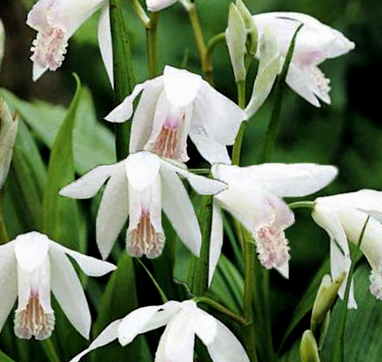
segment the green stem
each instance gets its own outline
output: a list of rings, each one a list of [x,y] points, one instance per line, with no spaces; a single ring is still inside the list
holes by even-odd
[[[149,77],[150,79],[155,78],[158,74],[157,50],[157,31],[159,16],[159,12],[153,12],[150,16],[150,20],[149,25],[146,30],[147,38],[147,49],[148,59]]]
[[[232,312],[217,302],[207,297],[198,297],[193,300],[197,303],[203,303],[209,305],[215,309],[228,317],[237,323],[241,325],[245,325],[245,320],[240,316]]]
[[[207,56],[207,49],[205,44],[202,30],[196,10],[194,3],[190,3],[187,7],[187,9],[193,30],[196,43],[199,56],[201,63],[203,74],[207,77],[208,74],[212,75],[213,69],[211,62],[208,61]],[[208,81],[212,80],[207,78]]]
[[[128,33],[126,29],[122,11],[121,0],[110,0],[110,18],[112,39],[113,57],[114,83],[114,99],[116,105],[122,102],[126,96],[130,94],[135,84],[135,79],[132,61],[132,58]],[[124,123],[115,125],[117,159],[120,160],[124,159],[128,154],[128,148],[130,129],[130,122],[126,122]]]
[[[4,244],[9,241],[9,236],[6,227],[5,222],[3,217],[2,208],[2,192],[0,192],[0,245]]]
[[[247,230],[242,226],[242,233],[244,236],[244,262],[245,266],[244,285],[244,306],[243,313],[245,324],[242,329],[244,341],[251,362],[257,362],[256,340],[254,320],[253,309],[253,290],[255,282],[255,274],[254,263],[256,256],[255,245],[251,242],[249,242],[251,238]]]
[[[209,175],[211,171],[210,169],[188,169],[189,172],[199,175]]]
[[[212,55],[218,44],[225,41],[225,33],[223,32],[212,37],[208,43],[206,50],[204,62],[206,66],[205,72],[205,76],[208,81],[212,84],[213,84],[213,72],[212,59]]]
[[[296,209],[303,208],[314,209],[315,207],[315,202],[309,201],[298,201],[296,202],[295,202],[288,204],[288,207],[291,209]]]
[[[134,11],[145,27],[145,28],[149,28],[150,24],[150,19],[146,13],[144,9],[138,0],[130,0],[130,2],[132,6]]]
[[[232,160],[232,164],[235,165],[240,165],[241,151],[243,139],[247,122],[246,121],[242,122],[242,123],[238,133],[236,137],[235,143],[233,147]],[[246,103],[245,95],[246,85],[245,81],[238,81],[237,84],[238,100],[238,104],[243,110],[245,107],[245,101]]]
[[[50,362],[60,362],[60,359],[54,346],[50,338],[40,342]]]

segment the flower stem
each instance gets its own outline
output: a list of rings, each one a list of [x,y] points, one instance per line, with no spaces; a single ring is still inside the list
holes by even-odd
[[[195,39],[200,60],[201,60],[202,71],[205,76],[209,82],[212,82],[212,79],[207,78],[212,76],[213,68],[211,63],[207,57],[207,49],[205,44],[202,30],[196,10],[195,3],[190,3],[186,8],[188,12],[191,23],[193,30]]]
[[[42,346],[50,362],[60,362],[60,358],[59,358],[56,350],[50,338],[42,341],[41,342]]]
[[[291,209],[306,208],[310,209],[314,209],[315,205],[315,202],[309,201],[298,201],[296,202],[295,202],[288,204],[288,207]]]
[[[205,76],[209,83],[212,84],[214,83],[213,74],[212,59],[212,55],[218,44],[225,41],[225,33],[223,32],[212,37],[208,43],[205,55],[205,57],[204,61],[206,65],[205,74]]]
[[[232,160],[232,164],[234,165],[238,165],[240,164],[241,152],[242,144],[246,126],[246,121],[242,122],[242,123],[238,133],[236,137],[235,143],[233,147]],[[237,81],[238,102],[239,108],[240,106],[243,110],[245,107],[245,101],[246,103],[245,95],[246,85],[245,81],[239,81],[238,83]]]
[[[150,24],[150,19],[146,13],[142,6],[138,0],[130,0],[130,2],[134,11],[145,27],[145,28],[149,28]]]
[[[241,325],[245,325],[245,320],[240,316],[232,312],[217,302],[207,297],[198,297],[193,300],[197,303],[204,303],[211,306],[212,307],[216,310],[222,313],[237,323]]]
[[[149,77],[150,79],[155,78],[158,74],[157,50],[157,31],[159,16],[159,12],[153,12],[150,16],[149,26],[146,28],[147,40],[147,49],[148,59]]]
[[[0,190],[0,245],[4,244],[9,241],[9,237],[4,220],[2,210],[2,193]]]
[[[135,84],[135,77],[132,62],[132,58],[128,33],[126,29],[122,9],[121,0],[110,0],[110,18],[112,38],[113,58],[114,90],[115,105],[121,103],[128,94],[130,94]],[[128,148],[130,128],[130,122],[126,122],[124,123],[115,125],[117,159],[120,160],[124,159],[128,154]]]

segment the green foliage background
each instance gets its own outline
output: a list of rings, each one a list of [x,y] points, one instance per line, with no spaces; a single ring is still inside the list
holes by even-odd
[[[4,22],[7,35],[6,52],[0,75],[1,93],[10,104],[20,112],[22,119],[12,170],[5,188],[4,209],[7,224],[11,237],[29,230],[42,230],[43,196],[46,183],[49,153],[75,91],[72,71],[77,73],[83,85],[75,120],[73,145],[74,169],[79,176],[98,164],[115,162],[112,128],[101,119],[112,109],[112,93],[99,53],[97,41],[97,15],[87,22],[72,38],[63,67],[56,72],[47,74],[34,85],[31,80],[30,46],[35,33],[25,25],[27,10],[32,5],[29,0],[1,0],[0,17]],[[331,80],[332,105],[316,109],[291,91],[286,92],[282,113],[283,122],[274,157],[275,162],[311,162],[337,165],[341,173],[334,183],[324,190],[323,194],[353,191],[362,188],[382,189],[382,134],[380,110],[382,49],[382,2],[360,0],[321,0],[269,1],[247,0],[246,3],[253,13],[268,11],[288,11],[305,12],[342,31],[356,43],[356,49],[348,55],[323,63],[322,70]],[[298,362],[296,340],[309,325],[309,317],[305,316],[317,287],[311,287],[312,293],[305,292],[328,255],[328,239],[326,234],[313,223],[307,211],[297,211],[296,224],[287,231],[292,254],[290,280],[284,280],[277,273],[271,272],[270,309],[272,313],[274,344],[278,349],[291,321],[297,326],[280,351],[284,361]],[[379,361],[380,344],[368,327],[377,333],[381,329],[382,307],[367,291],[367,267],[363,266],[356,273],[356,294],[361,309],[349,312],[347,336],[351,345],[346,361]],[[200,72],[193,36],[185,10],[177,3],[161,14],[158,39],[160,68],[167,64]],[[119,259],[123,270],[111,278],[105,294],[108,279],[84,281],[96,324],[94,333],[114,318],[121,317],[136,306],[135,296],[123,295],[111,305],[113,289],[135,277],[131,261]],[[230,309],[240,312],[242,288],[242,266],[229,233],[230,224],[228,221],[224,252],[226,257],[221,260],[211,291]],[[168,240],[165,253],[157,260],[147,263],[169,298],[187,297],[186,289],[172,280],[171,272],[176,253],[176,278],[183,279],[187,270],[188,254],[179,244],[175,251],[176,237],[168,224]],[[230,0],[197,0],[197,6],[206,39],[225,30]],[[269,118],[272,102],[271,98],[249,124],[244,143],[243,164],[255,164]],[[45,361],[46,356],[38,344],[17,341],[11,333],[11,316],[7,326],[0,336],[0,349],[16,361]],[[125,8],[132,45],[134,66],[139,82],[147,79],[145,32],[126,0]],[[94,239],[94,224],[99,198],[80,203],[79,220],[83,227],[78,231],[80,248],[99,258]],[[226,46],[221,44],[213,56],[217,88],[232,99],[236,99],[236,91]],[[66,361],[86,345],[69,324],[54,332],[61,359]],[[159,296],[143,269],[135,264],[139,305],[161,303]],[[155,350],[158,333],[150,333],[147,339],[138,340],[141,361],[148,361]],[[110,346],[108,356],[131,357],[133,352]],[[191,168],[204,164],[190,144]],[[113,251],[112,261],[117,262],[123,249],[123,237]],[[358,325],[363,325],[365,342],[357,344],[356,334]],[[88,360],[103,361],[101,353],[96,353]],[[308,308],[298,304],[305,293]],[[361,304],[372,307],[372,314],[368,320],[365,315],[369,310]],[[330,358],[330,348],[326,347],[324,358]],[[256,65],[251,68],[251,80],[256,74]],[[9,361],[0,352],[0,361]],[[73,335],[79,340],[73,343]]]

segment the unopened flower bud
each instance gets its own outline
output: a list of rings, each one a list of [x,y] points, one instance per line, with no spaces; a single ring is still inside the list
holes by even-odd
[[[246,77],[245,59],[247,34],[245,23],[241,14],[235,4],[231,3],[229,10],[228,27],[226,31],[226,39],[228,48],[235,77],[236,82],[244,81]]]
[[[254,57],[256,55],[258,40],[258,34],[255,22],[250,12],[242,0],[237,0],[236,3],[237,8],[240,13],[245,24],[246,29],[247,33],[247,40],[246,44],[247,48],[247,53],[252,56]]]
[[[8,106],[0,96],[0,190],[5,182],[5,181],[8,174],[13,152],[13,148],[16,140],[17,131],[18,127],[18,117],[16,116],[12,117],[10,110]]]
[[[312,315],[311,320],[311,325],[316,325],[322,322],[326,316],[335,301],[339,288],[340,290],[341,285],[345,278],[345,273],[341,273],[337,279],[332,282],[330,275],[325,275],[323,278],[316,297],[313,307]]]
[[[300,346],[300,358],[301,362],[320,362],[320,360],[317,343],[313,334],[310,330],[306,330],[303,335]]]

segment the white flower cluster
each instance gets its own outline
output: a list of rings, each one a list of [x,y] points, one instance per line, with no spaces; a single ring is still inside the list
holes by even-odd
[[[96,222],[97,245],[104,260],[108,257],[117,238],[127,220],[126,249],[131,256],[154,258],[161,256],[166,238],[162,225],[162,209],[171,222],[180,239],[196,257],[200,254],[202,237],[195,211],[182,180],[186,179],[194,190],[201,195],[214,195],[209,264],[209,282],[211,282],[221,253],[223,238],[222,209],[226,210],[245,227],[255,241],[259,260],[265,268],[276,268],[284,277],[289,278],[289,245],[284,231],[294,223],[294,215],[282,197],[301,197],[315,193],[329,184],[337,175],[336,167],[311,164],[284,164],[270,163],[246,167],[232,166],[227,146],[233,145],[241,125],[253,112],[243,110],[196,74],[166,66],[163,75],[136,86],[132,93],[104,119],[118,124],[132,118],[129,157],[115,164],[99,166],[60,191],[62,196],[80,199],[91,198],[106,184]],[[15,332],[18,337],[44,339],[50,336],[54,327],[54,315],[50,301],[51,290],[74,327],[84,336],[88,337],[91,323],[89,310],[82,287],[67,255],[71,256],[88,276],[101,276],[115,269],[114,265],[78,253],[63,247],[39,233],[31,231],[0,247],[0,330],[16,300]],[[192,361],[195,335],[201,339],[215,362],[244,362],[249,360],[244,349],[234,335],[222,323],[199,308],[194,301],[169,302],[161,306],[144,307],[109,325],[87,349],[71,361],[77,361],[85,354],[116,339],[124,346],[140,334],[164,326],[165,330],[160,340],[155,360],[159,362]],[[298,39],[286,81],[293,90],[315,106],[319,106],[319,100],[330,104],[329,82],[317,66],[325,60],[342,55],[353,49],[354,44],[339,32],[304,14],[288,13],[256,14],[252,19],[257,29],[260,45],[254,55],[262,61],[269,51],[269,40],[277,57],[275,77],[280,71],[291,40],[299,24],[304,24]],[[355,193],[317,198],[313,213],[314,219],[331,237],[331,267],[333,279],[350,268],[349,240],[356,243],[366,220],[370,218],[361,248],[372,266],[371,292],[382,300],[382,198],[380,191],[363,190]],[[39,32],[33,44],[33,79],[37,79],[47,70],[56,70],[63,62],[69,39],[82,23],[96,11],[102,9],[99,25],[99,44],[108,74],[113,84],[112,54],[108,0],[39,0],[28,15],[28,25]],[[184,163],[188,161],[187,143],[189,137],[201,156],[212,165],[210,179],[188,171]],[[150,11],[160,11],[177,0],[146,0]],[[231,11],[236,17],[236,26],[241,26],[240,14]],[[353,294],[350,299],[350,306],[356,306]],[[139,100],[134,111],[134,100],[139,96]],[[344,295],[344,284],[338,293]],[[236,47],[229,43],[230,52]],[[227,31],[229,40],[233,31]],[[183,0],[182,4],[187,7],[189,3]]]

